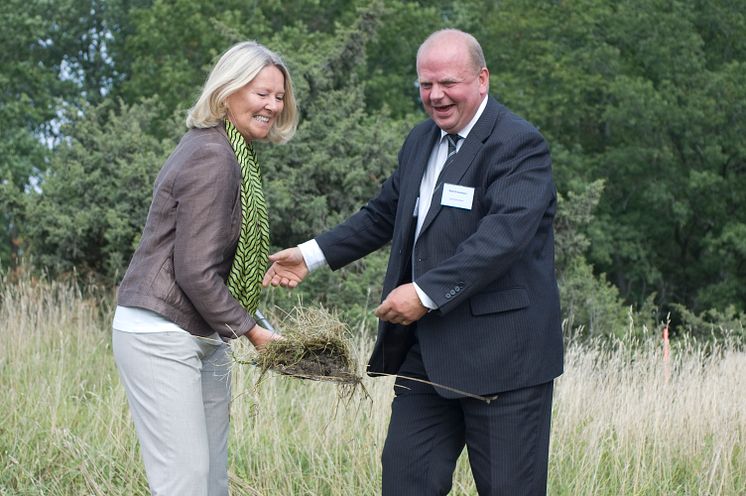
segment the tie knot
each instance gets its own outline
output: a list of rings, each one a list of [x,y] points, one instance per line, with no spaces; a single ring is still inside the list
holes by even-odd
[[[448,145],[447,161],[451,159],[455,154],[457,150],[457,142],[463,138],[457,134],[447,134],[446,137]]]
[[[449,148],[453,147],[455,148],[457,144],[462,138],[460,135],[456,134],[447,134],[446,136],[447,142],[448,140]]]

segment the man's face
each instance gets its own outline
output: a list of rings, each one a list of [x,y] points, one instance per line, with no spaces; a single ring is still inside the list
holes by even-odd
[[[425,110],[439,128],[448,133],[456,133],[462,129],[471,121],[488,90],[489,73],[486,68],[476,69],[470,59],[466,45],[460,39],[454,40],[444,39],[435,41],[422,50],[418,59],[417,66],[421,99]]]

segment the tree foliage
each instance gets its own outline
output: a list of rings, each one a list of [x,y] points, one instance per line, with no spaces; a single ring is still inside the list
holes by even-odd
[[[415,54],[420,43],[432,30],[452,26],[472,32],[482,43],[491,73],[491,93],[540,128],[551,143],[561,200],[557,226],[557,260],[566,317],[593,332],[606,324],[619,327],[629,305],[648,308],[653,300],[662,312],[685,308],[694,315],[710,310],[738,314],[746,310],[746,169],[746,4],[734,0],[533,2],[526,0],[346,1],[138,0],[8,0],[1,5],[0,116],[9,125],[0,138],[0,262],[10,264],[12,253],[25,252],[47,267],[95,273],[113,283],[126,265],[144,219],[155,173],[183,128],[184,112],[193,102],[218,54],[237,41],[253,38],[283,53],[292,73],[303,117],[295,139],[285,146],[259,146],[272,224],[272,243],[278,248],[302,241],[350,214],[372,195],[395,165],[396,153],[408,127],[424,117],[416,92]],[[385,252],[335,274],[317,273],[296,295],[361,310],[377,299]]]
[[[736,233],[744,225],[745,153],[743,136],[746,119],[744,108],[746,81],[744,39],[746,28],[743,2],[674,2],[627,0],[612,3],[595,0],[572,2],[535,2],[507,0],[485,10],[473,8],[480,2],[467,2],[460,12],[464,26],[482,40],[492,73],[493,88],[507,104],[538,124],[562,156],[555,161],[560,190],[567,191],[581,183],[603,178],[607,184],[590,237],[590,260],[599,272],[605,272],[628,301],[640,304],[653,292],[664,305],[676,301],[695,309],[733,305],[744,309],[744,274],[743,241],[736,241]]]
[[[154,100],[128,106],[106,101],[97,107],[88,109],[82,116],[71,120],[64,130],[68,138],[58,148],[45,175],[42,192],[32,194],[26,226],[32,252],[44,266],[56,273],[76,270],[82,274],[97,276],[110,284],[121,276],[137,244],[149,205],[153,183],[161,165],[175,144],[174,140],[159,140],[146,132],[159,112]]]

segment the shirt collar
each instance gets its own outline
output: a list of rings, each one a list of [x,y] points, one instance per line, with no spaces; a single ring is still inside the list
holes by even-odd
[[[469,123],[462,129],[457,133],[460,136],[465,140],[472,129],[481,116],[486,106],[488,100],[488,96],[486,94],[477,110],[477,111]],[[441,129],[441,141],[448,133]]]

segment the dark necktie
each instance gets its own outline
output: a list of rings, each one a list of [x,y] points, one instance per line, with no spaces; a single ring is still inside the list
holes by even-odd
[[[453,158],[457,151],[457,142],[463,138],[457,134],[447,134],[446,137],[448,144],[448,152],[446,160],[444,164],[444,168],[450,164]]]
[[[435,190],[436,192],[440,185],[444,172],[448,166],[452,163],[457,152],[457,144],[459,140],[463,139],[460,135],[456,134],[447,134],[446,138],[448,145],[448,151],[446,159],[436,181]]]

